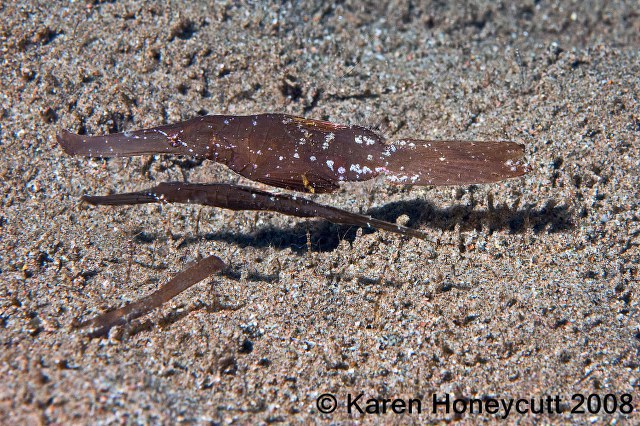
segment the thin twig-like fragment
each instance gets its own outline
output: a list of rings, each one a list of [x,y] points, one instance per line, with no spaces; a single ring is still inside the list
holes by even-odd
[[[84,196],[83,200],[95,205],[121,205],[166,202],[188,203],[199,204],[234,210],[244,210],[271,211],[298,217],[320,217],[337,224],[353,225],[368,228],[377,228],[390,232],[411,237],[426,238],[426,234],[414,229],[329,206],[323,205],[301,197],[283,194],[274,194],[245,186],[225,184],[197,184],[174,182],[176,183],[162,183],[145,191],[101,196]]]
[[[181,272],[155,292],[136,301],[98,316],[79,325],[82,328],[87,328],[89,337],[97,337],[107,334],[110,329],[115,326],[127,323],[159,307],[193,285],[201,281],[224,268],[225,264],[221,259],[213,255],[199,261],[193,266]]]

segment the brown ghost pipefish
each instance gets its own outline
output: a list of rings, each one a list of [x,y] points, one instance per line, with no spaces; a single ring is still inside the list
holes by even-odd
[[[428,141],[406,139],[387,144],[381,136],[370,130],[359,126],[348,126],[282,114],[261,114],[248,116],[211,115],[195,118],[184,122],[147,129],[103,136],[82,136],[64,131],[57,137],[65,153],[90,157],[129,156],[160,153],[185,155],[208,159],[221,163],[248,179],[281,188],[308,193],[329,193],[337,190],[341,182],[360,182],[382,175],[392,183],[419,185],[463,185],[495,182],[523,175],[529,168],[523,161],[524,146],[513,142]],[[377,228],[407,236],[425,238],[420,231],[321,204],[296,196],[270,193],[244,186],[224,184],[163,183],[148,190],[134,193],[82,197],[91,204],[116,205],[162,202],[194,203],[236,210],[253,210],[272,211],[299,217],[320,217],[335,223]],[[211,256],[179,274],[153,294],[133,303],[99,316],[81,325],[92,326],[91,335],[104,334],[113,326],[140,316],[159,306],[192,285],[223,268],[225,264],[215,256]]]

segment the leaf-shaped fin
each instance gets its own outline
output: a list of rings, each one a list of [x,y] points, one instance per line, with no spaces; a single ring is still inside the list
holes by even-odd
[[[382,169],[390,181],[402,184],[429,185],[461,185],[487,183],[494,182],[523,175],[529,170],[528,165],[523,162],[524,146],[513,142],[485,142],[401,140],[388,147],[382,158]]]

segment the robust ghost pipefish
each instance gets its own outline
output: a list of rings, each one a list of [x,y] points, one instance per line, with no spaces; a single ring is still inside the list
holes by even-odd
[[[523,175],[529,170],[523,160],[525,146],[512,142],[430,141],[406,139],[388,143],[377,133],[359,126],[349,126],[281,114],[261,114],[247,116],[215,115],[199,117],[184,122],[135,131],[101,136],[76,135],[66,131],[58,135],[58,142],[67,154],[93,157],[132,156],[163,153],[193,156],[221,163],[248,179],[281,188],[308,193],[328,193],[336,191],[342,182],[361,182],[381,175],[394,184],[431,185],[463,185],[495,182]],[[407,236],[423,238],[424,234],[417,230],[317,203],[297,196],[270,193],[244,186],[223,184],[163,183],[148,190],[134,193],[82,197],[92,204],[116,205],[161,202],[195,203],[236,210],[267,210],[300,217],[321,217],[335,223],[377,228]],[[83,323],[93,327],[92,335],[105,334],[113,325],[126,322],[159,306],[192,285],[223,268],[223,262],[215,256],[210,256],[197,265],[179,274],[152,295]]]

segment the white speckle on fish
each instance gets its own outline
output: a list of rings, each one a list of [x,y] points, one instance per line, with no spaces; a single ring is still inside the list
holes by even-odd
[[[330,160],[327,160],[326,163],[326,164],[333,172],[334,161]]]
[[[360,164],[352,164],[350,167],[350,171],[353,171],[357,173],[358,174],[364,174],[371,173],[372,171],[369,167],[365,166],[361,167]]]

